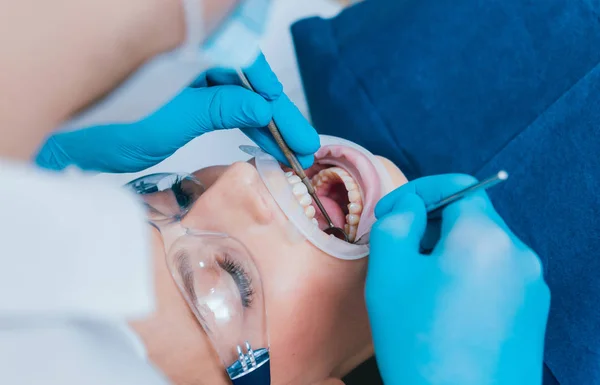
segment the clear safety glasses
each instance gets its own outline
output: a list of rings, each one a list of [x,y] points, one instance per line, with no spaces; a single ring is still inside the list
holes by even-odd
[[[163,174],[149,175],[135,180],[125,185],[141,196],[147,208],[149,220],[161,233],[165,248],[167,266],[181,293],[210,339],[215,350],[219,355],[230,378],[235,385],[250,384],[270,384],[270,366],[269,343],[265,302],[260,274],[249,251],[241,242],[226,234],[203,231],[199,229],[185,228],[181,221],[190,211],[196,201],[205,190],[201,183],[190,174]]]

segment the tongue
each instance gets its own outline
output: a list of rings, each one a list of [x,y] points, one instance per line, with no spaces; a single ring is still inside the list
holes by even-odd
[[[337,227],[344,228],[345,220],[345,216],[342,210],[336,201],[328,197],[319,195],[319,198],[324,208],[330,217],[333,223]],[[322,230],[329,227],[327,222],[318,208],[313,202],[313,206],[315,206],[316,212],[315,218],[316,218],[319,224],[319,228]]]

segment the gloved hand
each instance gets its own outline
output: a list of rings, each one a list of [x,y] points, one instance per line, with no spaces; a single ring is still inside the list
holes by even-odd
[[[386,385],[429,385],[434,384],[455,385],[528,385],[541,384],[544,336],[549,306],[550,295],[539,258],[510,231],[494,209],[485,192],[475,193],[444,209],[441,216],[438,241],[430,255],[423,255],[418,250],[427,226],[426,205],[433,203],[474,183],[474,178],[463,175],[443,175],[420,179],[403,186],[383,198],[376,207],[375,214],[378,219],[371,231],[371,247],[366,286],[366,298],[378,364]]]
[[[243,89],[235,72],[222,69],[209,70],[169,103],[152,115],[138,123],[97,126],[71,132],[57,133],[50,137],[36,157],[37,164],[42,167],[59,170],[71,165],[76,165],[82,169],[109,172],[136,172],[152,166],[167,158],[184,145],[196,137],[213,130],[239,128],[264,150],[283,162],[288,163],[268,130],[264,127],[274,118],[290,148],[297,153],[301,163],[306,169],[313,164],[313,155],[320,146],[318,134],[284,93],[281,85],[262,54],[256,62],[244,72],[259,94]]]

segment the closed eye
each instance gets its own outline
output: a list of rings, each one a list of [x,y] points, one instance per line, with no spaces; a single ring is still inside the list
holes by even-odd
[[[237,286],[242,300],[242,305],[246,308],[250,307],[254,298],[254,290],[252,286],[252,281],[250,277],[244,269],[243,266],[236,261],[229,255],[225,254],[222,258],[219,258],[219,266],[228,273],[230,274]]]
[[[238,289],[243,307],[247,308],[251,307],[255,293],[252,284],[252,280],[241,264],[236,261],[228,254],[224,254],[217,256],[217,263],[221,269],[229,274],[235,283]],[[183,287],[193,304],[197,304],[197,295],[194,283],[195,282],[194,269],[190,261],[190,258],[186,250],[180,250],[175,257],[176,265],[180,276],[182,280]]]

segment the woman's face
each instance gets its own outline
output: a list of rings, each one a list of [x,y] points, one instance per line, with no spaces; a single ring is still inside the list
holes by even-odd
[[[253,256],[262,278],[270,336],[272,384],[313,384],[331,377],[340,378],[373,354],[367,314],[363,295],[367,261],[363,259],[354,261],[339,260],[326,254],[307,241],[299,241],[290,235],[289,222],[267,189],[254,166],[249,163],[236,163],[230,166],[216,166],[200,170],[194,174],[208,188],[183,220],[184,227],[226,233],[244,243]],[[152,319],[133,323],[134,327],[145,343],[151,360],[177,385],[229,383],[222,365],[214,352],[206,335],[177,288],[166,266],[162,239],[156,230],[154,235],[156,293],[158,298],[157,311]],[[396,185],[406,183],[406,179],[396,167],[384,160],[385,165]]]

